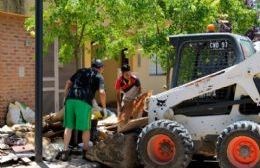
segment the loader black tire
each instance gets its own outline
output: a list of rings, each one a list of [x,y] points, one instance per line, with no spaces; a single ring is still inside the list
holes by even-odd
[[[232,124],[225,129],[220,135],[217,140],[216,148],[217,158],[218,159],[220,168],[238,168],[242,167],[253,168],[260,168],[260,151],[259,153],[260,145],[260,127],[257,123],[250,121],[239,121]]]
[[[174,121],[164,120],[160,120],[152,123],[148,125],[143,129],[138,138],[137,145],[137,150],[139,159],[144,166],[148,168],[186,168],[191,160],[194,149],[194,144],[190,135],[187,130],[180,124]]]

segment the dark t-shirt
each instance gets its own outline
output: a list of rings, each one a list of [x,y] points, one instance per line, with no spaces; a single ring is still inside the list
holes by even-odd
[[[88,104],[92,105],[92,100],[94,99],[96,91],[100,89],[104,89],[104,80],[102,75],[96,70],[92,68],[81,68],[83,69],[79,69],[70,79],[70,80],[72,83],[72,85],[68,93],[67,99],[77,99],[86,101]]]

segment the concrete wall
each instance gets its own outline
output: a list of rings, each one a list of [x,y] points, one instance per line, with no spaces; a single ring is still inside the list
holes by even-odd
[[[35,51],[34,45],[35,46],[34,40],[24,29],[24,23],[25,17],[20,15],[11,14],[0,12],[0,76],[0,125],[4,125],[8,106],[9,103],[17,100],[23,102],[29,106],[34,109],[34,105],[35,95],[34,97],[35,89],[34,85],[35,83],[35,63],[34,59]]]
[[[138,57],[137,55],[130,58],[129,63],[133,72],[133,74],[137,76],[140,79],[143,91],[144,92],[148,91],[149,90],[153,90],[153,94],[156,94],[161,92],[164,91],[163,87],[166,83],[166,76],[164,75],[155,76],[153,75],[149,75],[149,65],[151,62],[149,58],[144,57],[140,57],[138,61]],[[104,61],[105,65],[105,71],[103,75],[105,80],[105,87],[107,95],[107,100],[108,104],[112,104],[117,101],[116,100],[116,94],[114,86],[117,78],[120,74],[120,72],[119,67],[120,69],[119,63],[114,60],[106,60],[108,61]]]
[[[137,76],[138,76],[141,81],[143,92],[145,92],[149,90],[153,90],[153,94],[156,94],[161,92],[164,91],[163,87],[166,83],[166,76],[164,75],[150,75],[149,72],[149,65],[151,62],[149,58],[145,57],[140,57],[138,61],[138,56],[134,56],[131,60],[131,64],[133,68],[133,73]]]
[[[118,70],[119,66],[117,62],[114,60],[107,60],[105,61],[104,62],[104,68],[105,68],[103,76],[104,76],[105,82],[105,88],[107,96],[107,103],[110,104],[114,104],[112,103],[116,102],[116,96],[115,83],[118,76]]]

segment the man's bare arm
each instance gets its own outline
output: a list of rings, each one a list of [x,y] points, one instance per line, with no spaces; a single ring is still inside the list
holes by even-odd
[[[64,98],[66,98],[68,94],[68,92],[73,83],[69,80],[67,80],[65,85],[64,94]]]
[[[100,102],[102,106],[103,109],[107,108],[106,107],[106,94],[104,89],[100,89],[99,92]]]
[[[117,107],[119,113],[121,110],[121,94],[120,90],[117,90],[117,94],[116,92],[117,96],[116,94],[117,98]]]

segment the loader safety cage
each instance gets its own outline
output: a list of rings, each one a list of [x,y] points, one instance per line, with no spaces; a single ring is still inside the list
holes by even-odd
[[[194,34],[170,36],[170,42],[175,48],[175,62],[172,77],[172,82],[171,84],[172,88],[189,82],[199,78],[226,68],[238,63],[255,53],[252,42],[246,37],[228,33],[205,33],[201,34]],[[239,100],[234,101],[234,95],[236,86],[233,85],[228,87],[222,88],[217,90],[183,102],[175,107],[173,109],[176,114],[180,114],[188,116],[197,116],[218,115],[229,114],[233,105],[236,104],[240,104],[240,113],[253,114],[260,110],[253,102],[250,98],[246,97]]]
[[[198,51],[199,49],[200,48],[205,47],[207,48],[203,48],[203,52],[208,52],[210,53],[208,54],[201,54],[200,52],[196,53],[197,60],[194,60],[195,65],[200,63],[199,61],[199,57],[200,55],[205,56],[217,56],[215,55],[222,56],[223,60],[225,56],[225,53],[232,51],[234,56],[234,60],[233,60],[232,64],[228,64],[224,67],[223,64],[219,64],[220,66],[221,67],[215,69],[215,71],[215,72],[221,69],[231,66],[240,62],[245,59],[243,51],[241,47],[240,40],[247,41],[251,41],[247,38],[242,36],[229,33],[200,33],[202,34],[197,34],[179,35],[169,36],[170,44],[174,46],[176,49],[175,62],[173,71],[172,78],[173,79],[171,87],[175,87],[178,86],[179,68],[180,70],[181,59],[183,55],[183,48],[186,46],[194,45],[192,46],[195,50],[195,46]],[[194,78],[189,80],[191,81],[196,77],[201,77],[209,74],[214,72],[214,71],[203,71],[206,73],[199,75],[201,76],[194,76]],[[209,67],[205,67],[203,68],[210,69],[210,67]],[[182,81],[179,85],[183,84]],[[228,56],[232,56],[230,53]],[[221,57],[217,59],[221,60]],[[210,51],[211,51],[213,52],[211,54]],[[193,51],[194,53],[195,55],[195,51]],[[222,54],[220,55],[217,54]]]

